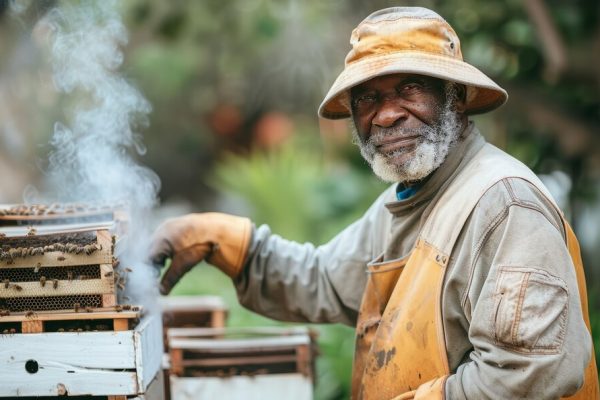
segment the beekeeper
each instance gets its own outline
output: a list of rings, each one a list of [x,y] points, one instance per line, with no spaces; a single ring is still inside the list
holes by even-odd
[[[459,39],[449,24],[435,12],[423,8],[393,7],[371,14],[352,31],[345,67],[320,105],[319,116],[331,119],[350,118],[362,154],[378,177],[392,184],[358,220],[322,246],[291,242],[272,233],[267,225],[256,227],[246,218],[216,213],[192,214],[166,221],[156,232],[152,251],[153,261],[162,265],[167,258],[173,259],[160,284],[167,294],[180,278],[198,262],[205,259],[233,278],[241,304],[255,312],[278,320],[322,323],[333,322],[356,326],[356,346],[351,393],[355,399],[553,399],[577,394],[576,399],[598,399],[598,381],[589,327],[586,290],[577,239],[546,188],[526,166],[485,141],[468,116],[493,111],[507,100],[507,92],[476,68],[463,61]]]

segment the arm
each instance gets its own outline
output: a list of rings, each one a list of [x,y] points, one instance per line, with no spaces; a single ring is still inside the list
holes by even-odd
[[[363,217],[345,229],[328,243],[317,247],[309,243],[301,244],[289,241],[271,233],[268,227],[264,225],[254,230],[248,258],[243,272],[235,282],[240,303],[251,310],[275,319],[290,321],[323,322],[336,322],[354,326],[366,282],[365,266],[374,258],[374,227],[382,223],[382,217],[388,213],[383,206],[385,193],[373,204]]]
[[[467,238],[462,245],[474,254],[469,265],[456,265],[454,274],[460,271],[471,276],[464,291],[464,300],[461,306],[467,323],[466,329],[472,349],[467,355],[466,359],[446,381],[445,390],[447,399],[509,399],[520,398],[553,399],[572,394],[582,385],[584,370],[591,356],[591,339],[583,319],[574,267],[567,249],[559,218],[542,202],[529,197],[536,189],[523,187],[523,182],[513,182],[511,197],[504,207],[496,207],[493,213],[484,214],[481,209],[476,209],[466,230],[476,231],[477,235],[464,234]],[[486,221],[484,229],[478,231],[479,220]]]

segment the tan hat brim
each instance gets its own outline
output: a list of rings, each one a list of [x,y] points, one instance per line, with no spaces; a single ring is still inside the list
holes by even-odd
[[[467,86],[467,91],[475,89],[473,96],[468,93],[466,108],[467,115],[478,114],[490,111],[504,104],[508,97],[507,92],[475,67],[463,61],[444,56],[416,51],[402,51],[381,55],[375,55],[361,59],[348,65],[337,78],[319,108],[318,113],[321,117],[331,119],[340,119],[350,117],[350,111],[342,100],[342,96],[351,88],[378,76],[400,73],[408,73],[429,76],[463,84]]]

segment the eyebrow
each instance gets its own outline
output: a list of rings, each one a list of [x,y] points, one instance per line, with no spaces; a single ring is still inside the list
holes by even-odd
[[[399,81],[394,84],[393,87],[397,87],[404,84],[409,83],[413,83],[413,82],[426,84],[434,87],[437,85],[433,85],[434,79],[428,79],[428,77],[416,75],[410,75],[403,78]],[[363,83],[356,86],[351,89],[351,95],[363,94],[370,91],[376,91],[379,89],[373,88],[368,88],[363,86],[366,82]]]

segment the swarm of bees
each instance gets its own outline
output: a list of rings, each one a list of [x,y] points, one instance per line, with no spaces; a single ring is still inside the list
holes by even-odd
[[[23,247],[11,248],[7,245],[3,245],[0,251],[0,261],[6,261],[9,263],[13,261],[17,258],[25,258],[31,256],[41,256],[48,252],[60,252],[72,254],[80,254],[85,253],[86,255],[90,255],[97,251],[102,250],[102,245],[95,243],[85,245],[81,245],[73,243],[67,243],[65,244],[59,243],[34,247]],[[57,258],[60,262],[65,260],[65,256],[60,256]]]
[[[74,203],[68,204],[55,203],[51,204],[18,205],[13,207],[0,209],[0,216],[39,216],[61,214],[69,214],[85,212],[107,211],[111,209],[111,207],[104,205],[94,205]]]

